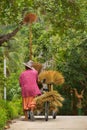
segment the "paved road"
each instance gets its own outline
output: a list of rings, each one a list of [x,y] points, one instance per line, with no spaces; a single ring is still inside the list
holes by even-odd
[[[49,115],[49,120],[47,121],[45,121],[44,116],[36,116],[35,118],[35,122],[34,120],[33,122],[29,120],[30,121],[23,121],[21,120],[25,117],[21,117],[21,118],[16,120],[16,122],[15,121],[12,121],[16,123],[14,123],[11,124],[9,129],[7,130],[87,130],[87,116],[57,116],[56,119],[52,119],[51,115],[50,117]]]

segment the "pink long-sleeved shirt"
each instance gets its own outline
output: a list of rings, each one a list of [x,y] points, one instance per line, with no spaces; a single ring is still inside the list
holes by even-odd
[[[35,96],[42,94],[41,93],[37,83],[37,76],[38,74],[36,70],[30,70],[32,69],[28,70],[25,70],[25,71],[21,73],[19,80],[20,85],[21,87],[22,97]]]

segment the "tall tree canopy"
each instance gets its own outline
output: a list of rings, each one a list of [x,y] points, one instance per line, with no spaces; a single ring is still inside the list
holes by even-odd
[[[86,15],[87,14],[85,10],[86,9],[87,1],[85,0],[84,1],[78,0],[79,1],[71,0],[57,0],[59,1],[53,0],[47,0],[49,1],[43,0],[45,1],[41,0],[19,0],[19,1],[17,0],[13,1],[15,0],[8,1],[10,0],[1,0],[0,9],[0,24],[4,25],[2,26],[7,26],[8,24],[17,25],[23,20],[24,15],[28,12],[35,12],[38,16],[38,18],[41,22],[42,20],[43,19],[46,24],[46,25],[48,29],[50,24],[53,29],[54,34],[56,32],[60,34],[64,34],[67,29],[72,28],[77,30],[83,30],[87,29],[85,20],[87,20]],[[2,41],[2,36],[1,34],[0,40]],[[5,36],[6,38],[6,35]]]

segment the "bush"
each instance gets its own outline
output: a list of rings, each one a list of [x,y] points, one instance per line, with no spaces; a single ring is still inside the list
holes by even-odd
[[[18,117],[18,113],[16,107],[13,103],[14,102],[8,102],[8,104],[7,115],[8,119],[12,119]]]
[[[13,101],[9,102],[9,110],[10,118],[12,119],[17,117],[22,114],[22,106],[20,100],[16,100],[18,101]]]
[[[7,119],[12,119],[17,117],[19,117],[17,116],[22,114],[22,106],[21,101],[19,98],[18,100],[14,100],[9,102],[8,101],[0,100],[0,105],[2,109],[3,107],[6,111]]]
[[[0,130],[2,130],[4,127],[6,123],[7,119],[6,110],[5,109],[0,107]]]
[[[18,114],[18,115],[22,115],[23,114],[22,101],[21,99],[17,99],[12,101],[13,102],[15,107],[16,107]]]
[[[16,118],[20,115],[22,115],[22,106],[21,101],[19,98],[18,100],[7,102],[9,101],[0,100],[0,130],[2,130],[4,127],[7,121],[7,120]]]
[[[12,118],[11,117],[11,113],[10,106],[8,102],[3,100],[0,100],[0,105],[2,109],[5,109],[6,113],[7,120],[8,119]]]

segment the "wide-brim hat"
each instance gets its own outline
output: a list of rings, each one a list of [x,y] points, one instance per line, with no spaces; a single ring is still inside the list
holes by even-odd
[[[35,69],[33,67],[33,62],[34,61],[30,60],[27,62],[22,64],[24,65],[31,69]]]

